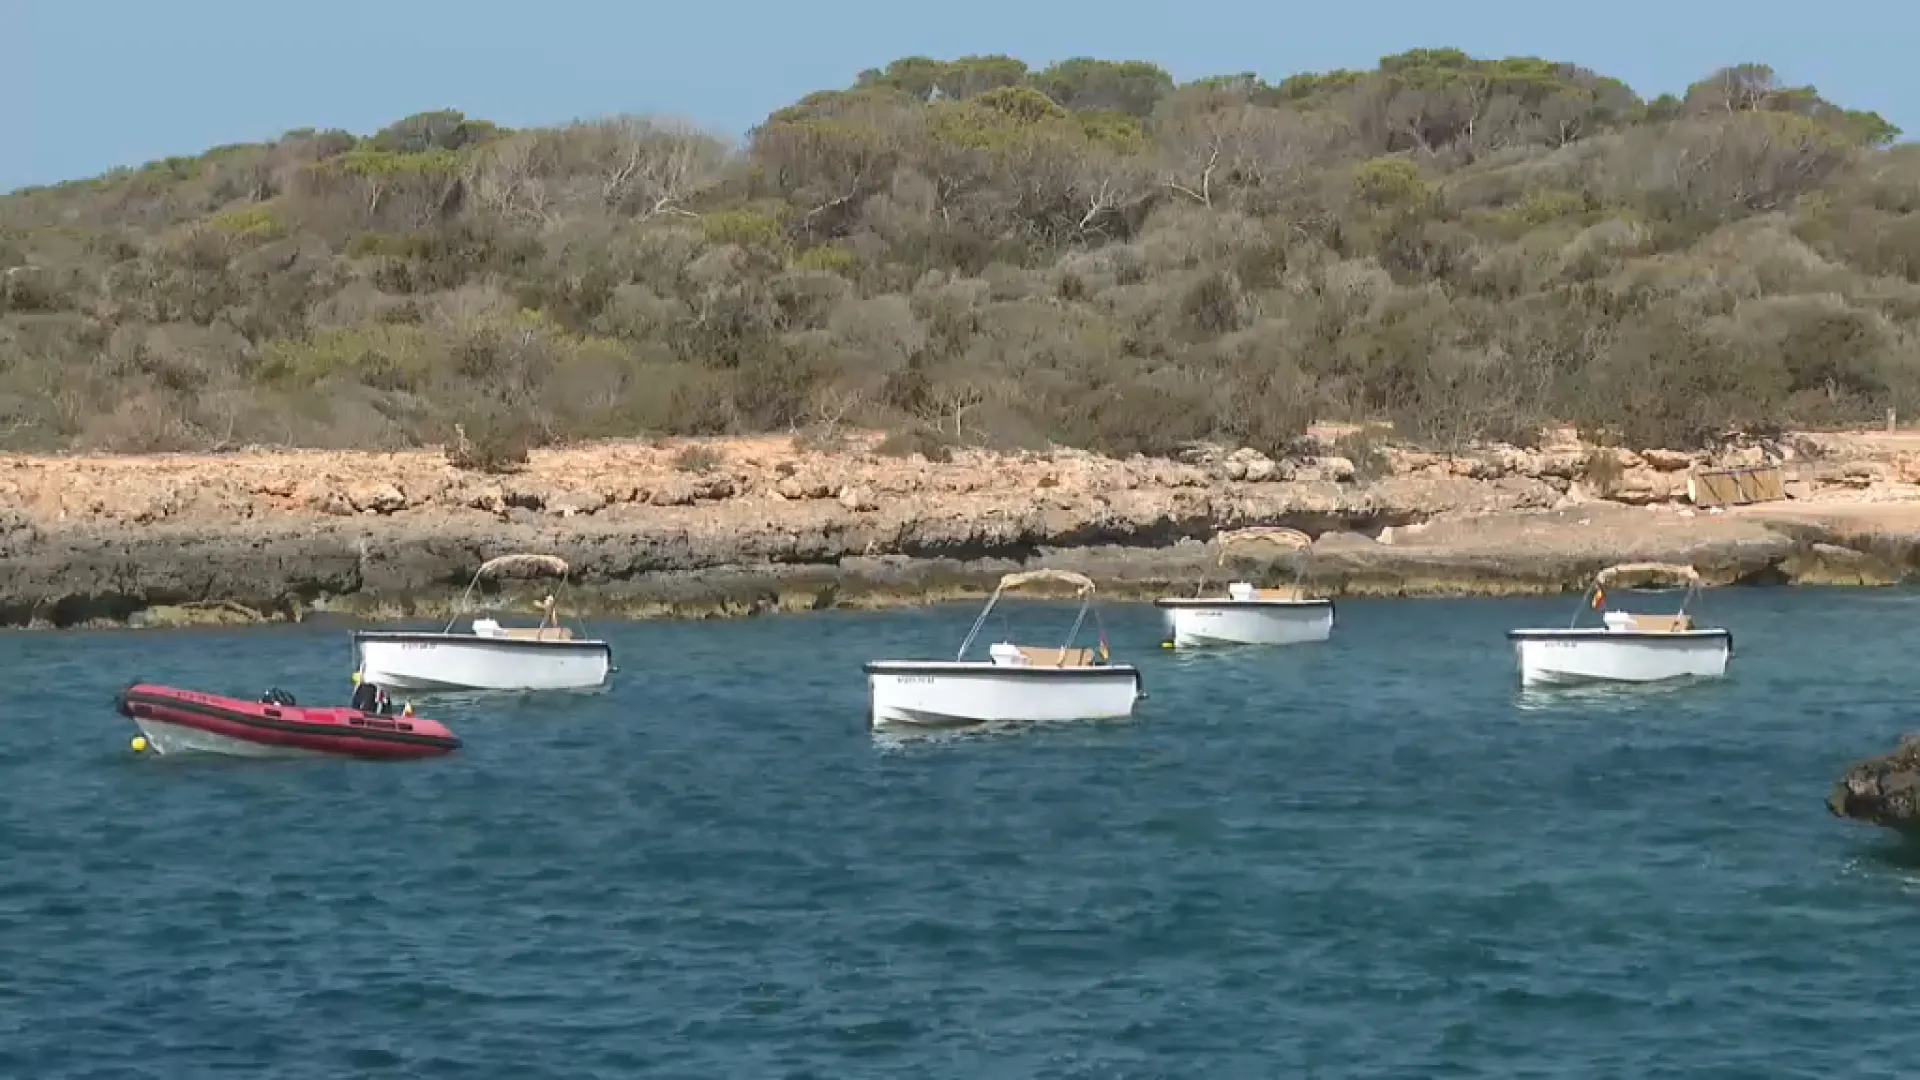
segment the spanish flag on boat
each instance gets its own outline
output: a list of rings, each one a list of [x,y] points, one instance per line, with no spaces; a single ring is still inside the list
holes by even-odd
[[[1604,600],[1604,589],[1596,588],[1591,604],[1592,608],[1597,610],[1603,606]]]

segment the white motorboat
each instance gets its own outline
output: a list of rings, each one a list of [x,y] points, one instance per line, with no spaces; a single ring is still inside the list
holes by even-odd
[[[1303,587],[1311,538],[1296,529],[1257,526],[1219,535],[1219,565],[1224,566],[1230,556],[1256,545],[1273,545],[1302,552],[1292,586],[1260,589],[1248,582],[1230,582],[1225,596],[1205,596],[1206,581],[1201,582],[1194,597],[1164,597],[1156,600],[1169,628],[1165,646],[1175,648],[1231,644],[1274,645],[1324,641],[1330,637],[1336,613],[1331,599],[1309,597]]]
[[[1523,684],[1549,684],[1600,681],[1641,683],[1688,677],[1717,677],[1725,675],[1734,648],[1728,628],[1695,626],[1685,607],[1699,592],[1700,576],[1692,566],[1651,563],[1613,565],[1599,572],[1581,607],[1603,608],[1608,587],[1633,588],[1655,583],[1685,587],[1681,608],[1674,615],[1651,615],[1617,611],[1604,611],[1601,626],[1577,626],[1579,611],[1566,629],[1531,628],[1510,630]]]
[[[541,601],[542,619],[537,627],[506,627],[493,618],[472,617],[467,632],[453,632],[477,584],[485,577],[544,572],[560,575],[563,587],[569,570],[565,561],[551,555],[513,554],[483,562],[463,595],[455,615],[442,631],[364,631],[353,634],[356,672],[362,680],[392,689],[417,691],[586,689],[603,685],[614,671],[609,643],[576,635],[559,623],[552,594]]]
[[[954,661],[881,660],[866,663],[870,700],[870,725],[876,729],[895,727],[942,728],[994,723],[1119,718],[1130,716],[1138,699],[1143,696],[1139,672],[1131,665],[1107,663],[1108,654],[1103,631],[1097,649],[1071,647],[1093,606],[1094,582],[1079,573],[1045,568],[1004,576],[963,642]],[[968,661],[964,657],[1004,592],[1041,584],[1067,585],[1083,602],[1061,648],[1039,648],[1002,642],[991,645],[988,661]]]

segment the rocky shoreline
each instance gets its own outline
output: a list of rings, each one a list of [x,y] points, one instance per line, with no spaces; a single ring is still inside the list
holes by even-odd
[[[1827,801],[1829,812],[1834,816],[1920,836],[1920,734],[1910,733],[1900,737],[1894,750],[1853,762],[1831,788]]]
[[[1717,457],[1594,449],[1563,435],[1537,451],[1497,445],[1445,456],[1356,441],[1354,435],[1324,435],[1285,460],[1199,448],[1188,461],[1115,460],[1069,451],[1011,456],[964,453],[945,463],[878,455],[873,437],[845,438],[831,451],[782,439],[588,445],[538,452],[521,472],[499,476],[456,470],[442,454],[261,451],[215,456],[0,458],[0,626],[152,625],[299,618],[321,611],[378,619],[442,615],[483,559],[510,551],[552,551],[574,566],[570,610],[603,617],[708,617],[833,607],[877,607],[981,596],[1004,571],[1043,564],[1086,571],[1112,599],[1142,599],[1187,586],[1215,561],[1214,534],[1252,524],[1285,524],[1311,533],[1314,586],[1336,596],[1550,593],[1581,589],[1599,566],[1635,558],[1693,562],[1713,584],[1885,584],[1905,580],[1920,564],[1920,448],[1899,436],[1812,435],[1731,450]],[[1687,504],[1684,470],[1696,464],[1780,462],[1790,499],[1718,512]],[[508,606],[536,598],[549,583],[508,583]]]

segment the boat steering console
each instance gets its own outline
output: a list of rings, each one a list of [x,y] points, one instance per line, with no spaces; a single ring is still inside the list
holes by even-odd
[[[351,708],[369,715],[392,715],[394,711],[393,703],[384,689],[376,684],[363,681],[356,686],[351,701]]]

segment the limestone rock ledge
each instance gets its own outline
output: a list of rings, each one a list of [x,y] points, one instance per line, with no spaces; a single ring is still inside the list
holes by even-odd
[[[153,625],[233,621],[247,610],[282,619],[324,609],[374,618],[442,615],[484,558],[518,549],[559,553],[575,568],[571,610],[614,617],[705,616],[833,607],[867,607],[981,596],[1001,573],[1038,564],[1077,569],[1094,576],[1110,599],[1143,599],[1185,587],[1215,564],[1216,548],[1198,538],[1212,534],[1220,519],[1200,513],[1133,519],[1071,515],[885,516],[859,520],[837,509],[751,526],[667,515],[644,521],[597,519],[562,524],[448,520],[281,520],[142,526],[95,524],[43,526],[0,520],[0,624],[76,625],[133,621]],[[1503,511],[1390,528],[1380,540],[1345,528],[1339,515],[1313,548],[1315,586],[1340,596],[1550,593],[1579,589],[1608,562],[1644,559],[1693,562],[1715,584],[1857,578],[1860,555],[1752,520],[1731,517],[1707,521],[1619,507],[1584,511]],[[508,583],[506,600],[528,605],[546,583]],[[1276,507],[1271,520],[1299,521]]]
[[[1635,558],[1694,562],[1711,582],[1877,584],[1903,580],[1920,557],[1920,487],[1905,487],[1907,450],[1865,449],[1824,436],[1818,466],[1795,474],[1804,498],[1721,513],[1686,506],[1682,468],[1705,459],[1656,450],[1631,455],[1564,442],[1529,451],[1494,446],[1452,456],[1374,448],[1359,463],[1321,443],[1279,462],[1242,448],[1226,454],[1201,448],[1184,461],[1113,459],[1067,450],[1004,457],[967,451],[946,462],[882,457],[857,437],[836,451],[803,450],[787,439],[601,444],[538,452],[522,471],[501,477],[457,471],[432,450],[392,454],[268,451],[216,456],[0,458],[0,625],[200,624],[338,611],[371,617],[440,615],[483,559],[514,550],[553,551],[575,567],[571,610],[615,616],[705,616],[841,606],[877,606],[981,595],[1001,572],[1040,564],[1088,571],[1112,599],[1143,599],[1190,584],[1215,562],[1214,534],[1250,524],[1285,524],[1314,534],[1314,582],[1336,596],[1577,591],[1601,565]],[[545,583],[507,586],[507,604],[538,597]],[[1728,453],[1791,460],[1791,446]]]

